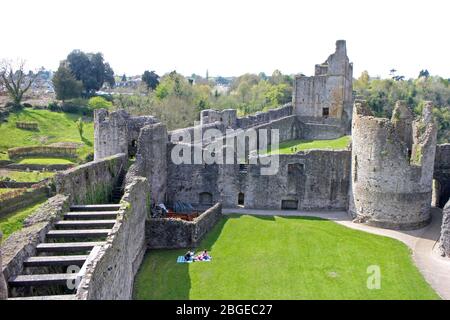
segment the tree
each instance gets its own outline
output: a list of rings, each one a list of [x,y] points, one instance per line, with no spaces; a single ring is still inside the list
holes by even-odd
[[[109,101],[102,97],[98,96],[97,96],[89,99],[88,103],[88,107],[93,110],[100,109],[108,109],[112,107],[113,106],[112,102]]]
[[[24,60],[19,62],[16,69],[10,61],[3,60],[0,65],[0,83],[5,87],[10,98],[15,107],[21,107],[21,103],[24,95],[30,88],[34,82],[38,74],[29,73],[27,76],[24,71],[25,64]]]
[[[159,76],[154,72],[156,71],[149,71],[147,70],[143,73],[142,77],[142,81],[146,84],[148,90],[149,89],[155,90],[159,83]]]
[[[58,69],[55,73],[53,77],[52,81],[55,91],[57,99],[64,101],[68,99],[77,98],[81,96],[83,86],[81,81],[78,81],[67,66],[65,63],[61,63]]]
[[[81,81],[83,84],[84,91],[87,96],[92,95],[102,87],[105,81],[114,86],[114,72],[108,63],[105,63],[102,53],[85,53],[79,50],[73,50],[67,57],[67,62],[69,67],[77,80]]]
[[[104,80],[108,85],[109,83],[110,88],[114,88],[115,84],[115,81],[114,72],[109,63],[105,63],[105,73]]]
[[[121,77],[121,82],[126,82],[127,80],[126,74],[123,74],[122,79]]]
[[[421,77],[428,78],[430,77],[430,74],[428,70],[426,68],[425,70],[421,70],[419,74],[418,78],[423,78]]]

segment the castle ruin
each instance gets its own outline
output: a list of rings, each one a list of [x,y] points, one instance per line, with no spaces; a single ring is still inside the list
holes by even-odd
[[[404,102],[399,101],[395,106],[391,120],[387,119],[374,117],[364,101],[356,101],[354,110],[352,132],[352,182],[350,211],[357,216],[358,221],[384,228],[417,229],[426,225],[430,220],[430,216],[434,162],[436,149],[436,139],[437,129],[431,117],[432,106],[430,102],[424,106],[422,117],[416,120]]]
[[[435,203],[441,207],[448,200],[450,180],[450,144],[436,146],[436,127],[432,118],[432,104],[426,103],[421,117],[416,119],[404,102],[397,102],[391,119],[375,118],[364,101],[353,101],[352,84],[352,66],[347,56],[345,40],[336,42],[336,51],[323,64],[317,65],[313,77],[296,76],[292,103],[279,108],[239,118],[235,110],[202,110],[199,124],[192,127],[169,131],[163,123],[151,116],[134,117],[122,110],[111,112],[96,109],[94,116],[94,161],[58,174],[55,178],[56,195],[24,222],[24,228],[7,239],[2,247],[4,258],[3,273],[14,296],[23,297],[31,283],[61,283],[75,279],[73,275],[62,274],[52,275],[45,274],[28,275],[28,267],[36,263],[50,265],[56,261],[44,256],[34,256],[39,252],[88,251],[81,259],[81,281],[69,297],[73,299],[131,299],[135,275],[147,250],[157,248],[188,248],[198,245],[203,236],[222,218],[222,208],[347,211],[354,221],[384,228],[401,229],[417,229],[429,224],[433,185]],[[309,150],[277,155],[277,170],[269,175],[262,174],[271,155],[255,153],[262,145],[299,139],[335,139],[352,133],[352,145],[343,150]],[[240,132],[253,131],[255,140],[253,145],[244,138],[245,153],[242,159],[234,150],[230,154],[233,162],[208,163],[195,161],[196,154],[221,156],[228,155],[228,147],[238,145]],[[179,203],[187,204],[201,214],[192,221],[169,219],[160,213],[161,204],[173,209]],[[450,210],[447,204],[439,247],[443,255],[450,255]],[[104,238],[104,242],[44,243],[44,239],[55,237],[92,237],[94,231]],[[67,228],[75,224],[93,227],[100,225],[111,229],[90,230],[85,234]],[[61,221],[74,216],[79,217],[110,217],[95,221]],[[175,163],[173,153],[193,161],[186,163]],[[71,262],[74,257],[61,256],[57,263]],[[96,204],[115,197],[116,204],[100,205]],[[0,276],[0,298],[5,294]],[[279,135],[263,137],[273,130]],[[52,300],[61,296],[50,296]]]

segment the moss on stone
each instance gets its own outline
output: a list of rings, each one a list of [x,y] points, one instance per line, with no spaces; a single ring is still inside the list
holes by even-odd
[[[416,145],[416,146],[413,153],[411,157],[410,163],[416,165],[421,165],[422,163],[422,159],[423,155],[422,148],[420,145]]]

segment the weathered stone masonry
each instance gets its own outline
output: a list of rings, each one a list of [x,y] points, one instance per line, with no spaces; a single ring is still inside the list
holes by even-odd
[[[7,287],[3,273],[4,272],[0,272],[0,300],[4,300],[7,299],[8,296]],[[2,268],[2,259],[1,246],[0,249],[0,268]],[[3,236],[1,232],[0,233],[0,244]]]
[[[76,295],[78,299],[85,300],[131,299],[133,290],[134,278],[136,274],[144,256],[146,247],[145,242],[145,220],[149,210],[148,205],[148,196],[149,192],[148,185],[145,178],[141,177],[135,177],[126,187],[125,192],[121,203],[122,205],[115,224],[104,245],[99,248],[98,252],[87,265],[85,274]]]
[[[336,125],[341,127],[349,133],[352,114],[353,98],[352,78],[353,76],[353,66],[347,56],[346,43],[343,39],[336,42],[336,50],[334,54],[330,55],[324,63],[315,66],[315,75],[311,77],[299,76],[295,77],[295,85],[293,97],[294,113],[301,117],[320,119],[326,119]]]
[[[436,188],[435,193],[438,198],[437,204],[441,208],[443,208],[450,198],[450,144],[448,143],[446,144],[438,145],[436,149],[436,153],[434,169],[434,178],[437,182],[435,186]]]
[[[364,101],[357,101],[354,108],[352,138],[352,184],[349,210],[357,217],[358,221],[379,227],[405,229],[415,229],[426,225],[430,220],[431,196],[434,161],[436,148],[436,126],[430,116],[432,107],[430,103],[426,105],[421,119],[413,121],[401,102],[397,104],[394,110],[392,120],[373,117]]]
[[[149,249],[168,248],[174,249],[177,248],[192,248],[198,246],[200,242],[207,232],[209,232],[222,217],[222,205],[219,203],[205,211],[193,221],[186,221],[178,219],[154,218],[146,220],[146,241]]]
[[[126,170],[128,157],[124,154],[119,154],[111,156],[70,169],[56,175],[54,179],[57,193],[69,195],[71,203],[84,204],[92,204],[106,202],[121,173]]]

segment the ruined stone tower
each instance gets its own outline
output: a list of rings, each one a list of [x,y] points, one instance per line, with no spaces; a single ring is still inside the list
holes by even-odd
[[[377,118],[373,116],[365,101],[355,101],[352,129],[352,183],[349,210],[353,215],[357,217],[357,221],[380,227],[398,229],[414,229],[426,225],[430,219],[433,171],[436,146],[436,127],[431,116],[432,106],[429,102],[424,106],[422,118],[415,120],[412,113],[402,101],[397,103],[391,120],[384,118]]]
[[[94,111],[94,159],[96,160],[111,156],[120,153],[124,153],[133,156],[135,155],[137,148],[137,142],[141,128],[147,125],[159,122],[155,117],[149,116],[131,117],[128,113],[123,110],[119,110],[114,112],[109,112],[104,109]]]
[[[295,81],[293,99],[294,113],[299,116],[318,119],[316,120],[329,119],[334,120],[334,123],[339,123],[349,131],[351,121],[353,101],[352,81],[353,71],[353,64],[349,62],[347,55],[345,39],[336,41],[336,48],[335,53],[331,54],[325,62],[315,66],[315,75],[310,77],[304,76],[296,76]]]

